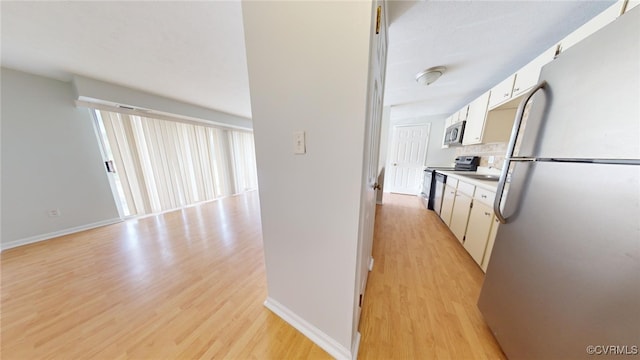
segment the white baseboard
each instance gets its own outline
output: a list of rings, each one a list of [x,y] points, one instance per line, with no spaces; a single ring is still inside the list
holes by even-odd
[[[47,240],[58,237],[103,226],[114,224],[122,221],[122,219],[118,218],[111,219],[97,222],[75,227],[64,229],[62,230],[34,236],[26,238],[16,240],[5,243],[0,244],[0,251],[9,249],[24,245]]]
[[[352,352],[316,327],[311,324],[274,299],[269,297],[264,302],[265,307],[266,307],[303,334],[312,341],[336,359],[341,360],[349,360],[356,359]],[[356,351],[359,346],[359,333],[352,346],[356,346]]]
[[[369,263],[368,270],[371,271],[373,270],[374,262],[374,258],[372,257],[370,257],[370,261]]]

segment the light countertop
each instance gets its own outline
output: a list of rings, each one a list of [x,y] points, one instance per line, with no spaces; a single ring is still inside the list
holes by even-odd
[[[483,174],[500,175],[499,170],[495,169],[487,169],[479,168],[479,171],[474,172],[466,171],[452,171],[436,170],[436,172],[452,177],[469,184],[491,191],[495,192],[497,188],[498,182],[494,181],[474,179],[464,175],[479,174]]]

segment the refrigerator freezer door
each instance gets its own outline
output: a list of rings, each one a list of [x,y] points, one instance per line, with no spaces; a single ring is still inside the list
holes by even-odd
[[[640,7],[633,9],[610,24],[564,52],[542,69],[540,79],[548,82],[543,91],[538,91],[532,100],[530,112],[527,118],[520,148],[515,157],[627,159],[636,159],[640,158],[640,41]]]
[[[640,344],[640,166],[572,163],[532,162],[516,164],[505,211],[511,215],[511,222],[500,226],[478,304],[480,309],[509,359],[561,359],[588,358],[587,345],[628,345],[630,351],[632,346]],[[519,181],[524,173],[528,173],[524,182]]]

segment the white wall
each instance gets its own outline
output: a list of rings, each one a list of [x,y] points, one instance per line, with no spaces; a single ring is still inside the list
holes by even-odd
[[[256,148],[264,244],[269,298],[266,305],[277,303],[283,313],[289,313],[294,324],[307,323],[317,337],[309,336],[318,343],[318,338],[334,345],[334,356],[349,356],[354,341],[352,337],[359,216],[359,210],[362,179],[368,69],[370,15],[372,10],[370,2],[242,2]],[[307,131],[307,151],[306,155],[293,155],[292,133],[297,130]]]
[[[391,119],[389,123],[388,138],[387,143],[390,147],[393,136],[393,127],[399,125],[420,124],[430,124],[429,144],[428,145],[425,165],[449,165],[455,160],[455,148],[442,148],[442,139],[446,117],[447,116],[419,116],[408,118],[393,118],[393,108],[392,106],[391,115]]]
[[[251,119],[229,114],[195,105],[140,91],[114,84],[98,80],[76,75],[73,80],[74,88],[77,98],[91,102],[96,100],[137,107],[153,110],[157,112],[189,117],[189,118],[206,120],[214,124],[218,124],[247,129],[252,129],[252,124]]]
[[[5,248],[57,234],[71,229],[117,221],[119,217],[102,160],[91,116],[87,108],[75,108],[72,84],[2,68],[1,73],[1,117],[2,121],[1,146],[2,235],[1,246]],[[62,217],[47,217],[50,209],[60,209]]]

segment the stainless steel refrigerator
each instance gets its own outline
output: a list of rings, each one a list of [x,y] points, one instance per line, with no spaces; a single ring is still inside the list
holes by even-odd
[[[495,212],[506,222],[500,225],[478,304],[479,309],[509,359],[568,359],[621,357],[616,355],[637,355],[640,344],[640,6],[564,52],[542,69],[538,88],[530,93],[530,111],[523,131],[517,131],[525,106],[521,104],[509,147],[496,201]]]

